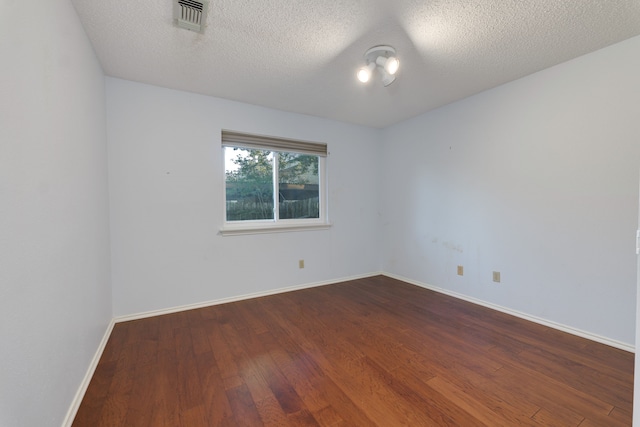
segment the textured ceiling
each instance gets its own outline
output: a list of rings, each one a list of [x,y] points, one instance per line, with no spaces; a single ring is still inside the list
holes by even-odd
[[[72,0],[107,75],[169,88],[178,89],[290,111],[376,127],[385,127],[451,102],[640,34],[640,0],[493,0],[211,0],[204,34],[187,31],[174,25],[171,0]],[[365,86],[356,80],[355,73],[367,49],[380,43],[395,46],[401,65],[396,82],[385,88],[376,78]]]

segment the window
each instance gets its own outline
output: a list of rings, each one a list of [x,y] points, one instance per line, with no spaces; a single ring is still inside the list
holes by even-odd
[[[292,230],[327,227],[326,198],[326,167],[327,145],[323,144],[247,134],[232,131],[222,130],[222,147],[224,152],[225,172],[225,225],[221,231],[223,235]]]

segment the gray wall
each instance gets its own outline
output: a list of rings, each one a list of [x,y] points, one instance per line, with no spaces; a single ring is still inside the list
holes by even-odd
[[[0,426],[56,426],[61,424],[112,317],[110,279],[105,101],[104,75],[69,0],[20,2],[18,14],[3,1],[0,12],[0,50],[2,57],[0,74]]]
[[[635,233],[638,217],[638,172],[640,164],[640,79],[640,36],[455,103],[384,130],[384,184],[382,188],[384,271],[589,333],[632,346],[634,342],[636,279]],[[492,283],[492,271],[501,271],[501,284]],[[464,277],[456,274],[456,265],[464,265]]]
[[[112,246],[113,250],[112,268],[115,315],[124,315],[350,277],[378,271],[378,189],[375,184],[379,170],[380,134],[377,130],[301,115],[115,79],[107,77],[107,96]],[[255,235],[222,236],[218,233],[223,224],[224,203],[223,192],[224,169],[220,133],[222,128],[252,133],[328,143],[329,211],[331,229]],[[298,259],[305,259],[305,269],[298,269]]]

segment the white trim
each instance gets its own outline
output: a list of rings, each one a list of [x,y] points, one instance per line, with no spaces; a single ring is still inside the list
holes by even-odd
[[[384,272],[382,275],[395,279],[459,299],[479,305],[545,326],[587,339],[616,348],[633,353],[635,353],[635,346],[568,326],[501,306],[471,297],[442,288],[424,283],[401,276]]]
[[[272,225],[253,226],[245,225],[237,228],[231,227],[225,227],[219,230],[222,236],[245,235],[263,234],[284,232],[305,231],[309,231],[324,230],[329,228],[333,225],[329,223],[323,223],[305,224],[299,223],[295,225],[278,225],[272,222]],[[282,220],[278,222],[282,224]]]
[[[96,352],[78,389],[74,397],[63,422],[61,427],[71,427],[88,387],[109,339],[115,324],[114,319],[111,319]]]
[[[114,318],[114,322],[117,323],[141,319],[195,309],[234,302],[255,298],[268,296],[283,293],[317,287],[330,285],[348,281],[378,276],[384,274],[381,272],[371,273],[311,283],[275,289],[236,296],[203,302],[172,307],[127,315],[119,316]]]

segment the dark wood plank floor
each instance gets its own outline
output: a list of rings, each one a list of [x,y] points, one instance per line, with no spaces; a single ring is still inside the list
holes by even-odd
[[[630,426],[632,418],[633,355],[631,354],[381,276],[360,280],[123,323],[116,325],[75,419],[74,426],[440,426]]]

